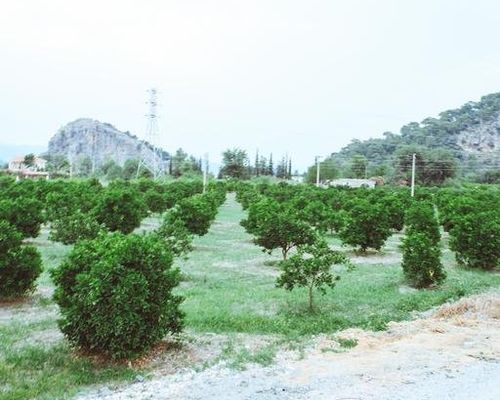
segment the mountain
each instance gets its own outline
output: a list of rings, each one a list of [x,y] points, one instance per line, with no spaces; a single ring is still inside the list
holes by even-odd
[[[149,155],[153,155],[153,147],[148,143],[139,139],[128,132],[122,132],[109,123],[103,123],[93,119],[82,118],[69,123],[58,130],[58,132],[49,140],[48,153],[49,156],[63,156],[69,160],[88,158],[98,167],[107,161],[113,160],[121,166],[129,159],[139,159],[141,156],[141,149],[144,143],[146,151]],[[170,158],[168,153],[162,150],[157,150],[157,154],[164,163]]]
[[[447,150],[460,162],[473,162],[476,169],[495,168],[500,168],[500,93],[494,93],[483,97],[479,102],[469,102],[457,109],[445,111],[439,114],[439,118],[426,118],[420,123],[412,122],[402,127],[399,133],[384,132],[384,138],[370,139],[362,141],[354,140],[337,153],[333,153],[329,158],[341,163],[351,160],[356,155],[365,156],[370,164],[375,165],[389,164],[394,158],[395,153],[404,146],[420,146],[432,150],[436,149]]]

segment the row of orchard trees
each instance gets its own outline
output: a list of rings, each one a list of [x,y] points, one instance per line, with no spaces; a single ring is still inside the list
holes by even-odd
[[[326,232],[336,233],[343,243],[365,252],[369,249],[380,250],[392,233],[404,230],[405,236],[402,242],[403,258],[402,268],[408,283],[419,288],[427,287],[442,282],[446,275],[441,262],[441,247],[440,223],[450,236],[450,247],[455,253],[457,262],[462,265],[489,270],[497,268],[499,264],[500,232],[499,191],[492,187],[449,189],[430,188],[420,191],[418,197],[412,199],[407,189],[390,188],[364,189],[335,188],[323,189],[302,185],[289,185],[282,183],[277,185],[259,184],[238,184],[237,199],[248,212],[248,217],[240,223],[254,238],[255,243],[267,251],[280,250],[283,256],[285,272],[290,263],[286,261],[292,248],[297,248],[299,255],[307,249],[311,255],[311,249]],[[303,286],[311,286],[302,279]],[[338,256],[337,262],[345,262]],[[286,286],[282,278],[279,283]]]
[[[123,358],[137,355],[148,349],[167,333],[178,333],[182,327],[182,313],[178,307],[182,299],[172,291],[180,282],[179,270],[173,267],[173,258],[187,255],[190,250],[193,236],[205,234],[215,218],[218,208],[225,198],[225,186],[218,184],[210,185],[208,191],[202,194],[202,184],[196,181],[175,181],[170,183],[142,180],[132,182],[116,181],[104,188],[96,180],[74,181],[13,181],[4,178],[0,182],[0,298],[11,298],[25,295],[34,289],[35,281],[42,270],[41,258],[36,248],[25,244],[22,239],[38,236],[42,224],[46,223],[50,228],[49,239],[75,245],[61,265],[50,272],[56,286],[54,298],[60,308],[60,328],[74,346],[114,358]],[[150,233],[141,235],[132,233],[144,217],[152,213],[162,214],[162,222],[159,228]]]

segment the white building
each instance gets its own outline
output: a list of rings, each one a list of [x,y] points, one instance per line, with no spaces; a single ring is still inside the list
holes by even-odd
[[[15,173],[34,172],[38,172],[45,171],[47,164],[47,160],[36,156],[34,157],[33,166],[28,166],[24,164],[25,156],[17,156],[9,161],[8,168],[9,172]]]
[[[347,179],[335,179],[328,182],[329,186],[344,186],[354,188],[366,187],[367,188],[374,188],[376,185],[376,181],[371,179],[351,179],[345,178]]]

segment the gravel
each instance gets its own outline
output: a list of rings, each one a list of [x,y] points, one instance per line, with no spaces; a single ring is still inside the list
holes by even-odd
[[[115,387],[88,388],[77,396],[78,400],[164,399],[175,400],[247,400],[292,400],[313,399],[317,400],[376,399],[469,399],[480,400],[497,399],[500,391],[500,293],[497,291],[462,300],[456,304],[442,306],[427,317],[407,322],[391,323],[386,332],[368,332],[357,329],[351,329],[338,333],[336,337],[328,336],[317,336],[306,351],[307,357],[301,358],[295,353],[282,351],[278,354],[274,365],[267,367],[248,365],[245,371],[237,371],[227,368],[223,362],[202,371],[186,370],[148,380],[137,379],[133,384]],[[347,351],[339,347],[338,337],[357,340],[359,345]]]

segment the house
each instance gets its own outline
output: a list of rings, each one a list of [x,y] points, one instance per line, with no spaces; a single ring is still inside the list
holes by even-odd
[[[33,159],[33,164],[28,167],[25,163],[25,156],[17,156],[10,160],[8,166],[7,173],[17,176],[16,180],[18,180],[24,177],[35,178],[49,178],[49,173],[45,171],[47,164],[47,160],[40,157],[35,156]]]
[[[47,160],[39,157],[35,156],[33,160],[33,165],[29,166],[25,165],[25,156],[17,156],[10,160],[8,166],[8,171],[12,173],[38,172],[45,171],[47,164]]]
[[[376,185],[376,180],[372,179],[335,179],[328,182],[329,186],[342,186],[354,188],[366,187],[367,188],[374,188]]]

